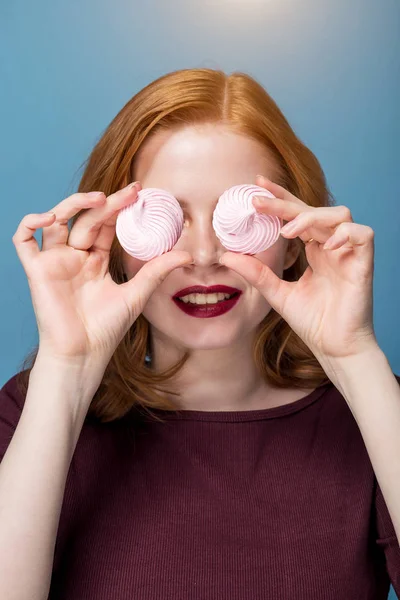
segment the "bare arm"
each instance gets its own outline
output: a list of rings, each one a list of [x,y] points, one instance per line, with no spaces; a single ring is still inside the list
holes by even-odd
[[[13,243],[27,275],[37,322],[41,357],[36,362],[30,378],[26,401],[19,421],[0,467],[0,600],[47,600],[51,579],[55,545],[68,471],[88,408],[106,368],[118,345],[141,313],[152,293],[172,270],[194,261],[189,253],[173,249],[149,261],[127,282],[118,285],[109,272],[109,258],[119,211],[137,200],[141,185],[131,184],[107,197],[101,192],[93,196],[86,193],[76,193],[56,205],[50,213],[33,213],[23,217],[13,237]],[[43,229],[41,250],[33,235],[39,228]],[[67,229],[69,220],[76,217],[83,210],[71,228]]]
[[[49,592],[53,565],[55,544],[68,471],[90,402],[97,388],[95,383],[90,390],[87,383],[90,378],[81,367],[74,365],[62,365],[48,359],[38,358],[31,374],[24,408],[12,439],[0,465],[0,598],[10,600],[46,600]],[[85,381],[85,389],[80,383]]]

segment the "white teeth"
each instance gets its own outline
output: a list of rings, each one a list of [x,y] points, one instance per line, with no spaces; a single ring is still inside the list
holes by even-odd
[[[214,293],[210,294],[191,294],[178,298],[186,303],[199,304],[199,305],[210,304],[214,304],[221,301],[231,297],[231,294],[221,293]]]

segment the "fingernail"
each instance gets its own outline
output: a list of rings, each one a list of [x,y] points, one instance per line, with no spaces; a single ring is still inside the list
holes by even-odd
[[[104,193],[100,191],[95,191],[87,193],[88,196],[91,197],[95,197],[104,195]]]
[[[328,249],[332,249],[335,244],[335,240],[331,239],[330,239],[326,241],[323,247],[323,250]]]
[[[295,229],[296,225],[297,224],[293,222],[289,222],[291,223],[287,223],[284,227],[281,228],[281,232],[285,233],[290,232]]]
[[[253,200],[254,200],[254,204],[256,208],[266,208],[266,206],[270,205],[270,202],[271,198],[264,196],[255,196]]]
[[[132,183],[131,183],[123,189],[129,191],[138,186],[139,182],[137,181]]]

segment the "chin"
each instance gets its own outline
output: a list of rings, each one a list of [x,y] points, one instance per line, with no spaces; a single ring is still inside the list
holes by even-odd
[[[165,303],[151,298],[142,313],[149,323],[155,340],[159,340],[167,346],[170,344],[179,348],[190,350],[214,350],[232,347],[255,334],[259,325],[271,309],[265,299],[252,305],[244,305],[239,312],[233,313],[233,311],[224,315],[211,318],[193,318],[182,313],[173,306],[171,311],[166,308]]]
[[[204,336],[203,339],[175,339],[173,340],[176,344],[180,346],[186,351],[206,351],[229,349],[234,344],[238,341],[238,339],[230,338],[227,335],[225,339],[217,338],[214,336]]]
[[[169,339],[179,345],[195,349],[211,349],[228,346],[234,343],[243,336],[246,332],[240,331],[238,327],[227,326],[223,327],[204,327],[168,328],[164,327],[160,324],[153,323],[151,324],[153,331],[157,331],[157,336],[165,339]]]
[[[255,330],[256,326],[252,327],[246,326],[238,321],[229,323],[217,323],[217,319],[208,319],[194,320],[195,322],[184,326],[180,323],[176,322],[167,324],[164,319],[163,323],[157,318],[152,319],[151,315],[145,316],[150,324],[154,339],[160,341],[164,347],[173,346],[186,351],[219,350],[232,347],[239,343],[249,336]]]

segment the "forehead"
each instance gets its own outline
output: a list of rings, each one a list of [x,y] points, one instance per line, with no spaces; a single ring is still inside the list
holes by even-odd
[[[199,124],[166,131],[159,131],[146,140],[141,147],[135,157],[133,178],[142,181],[147,178],[173,176],[178,176],[180,172],[203,177],[205,172],[210,173],[237,173],[239,179],[247,176],[253,178],[259,172],[273,178],[278,175],[278,169],[276,161],[269,150],[256,140],[232,131],[224,124]]]

